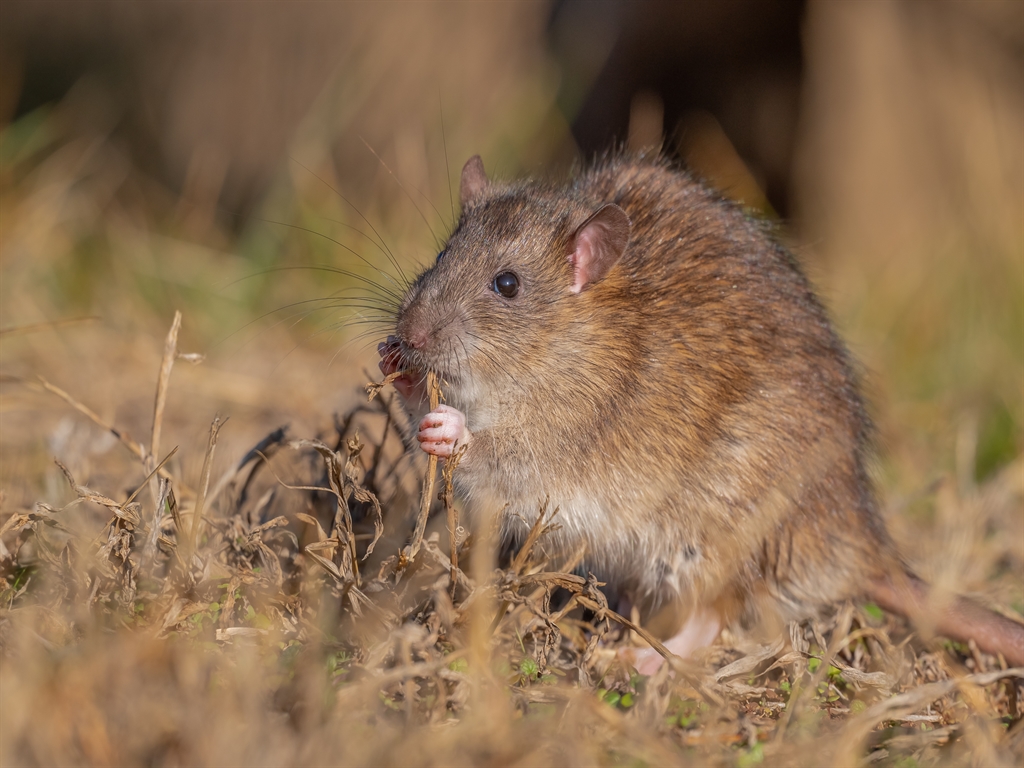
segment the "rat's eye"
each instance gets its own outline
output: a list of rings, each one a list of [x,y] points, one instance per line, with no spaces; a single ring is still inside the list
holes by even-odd
[[[443,250],[438,253],[438,254],[436,258],[436,262],[434,263],[439,263],[444,255],[445,255],[445,251]]]
[[[506,298],[512,298],[517,295],[519,288],[519,279],[513,272],[504,272],[497,275],[494,279],[492,286],[493,290]]]

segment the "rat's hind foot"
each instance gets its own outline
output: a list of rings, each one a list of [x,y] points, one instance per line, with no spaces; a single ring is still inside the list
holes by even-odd
[[[422,449],[429,454],[444,458],[448,458],[454,453],[456,448],[469,444],[471,436],[466,427],[466,420],[461,411],[446,405],[440,405],[428,414],[420,422],[417,438]]]
[[[675,655],[687,658],[697,650],[711,644],[717,637],[721,629],[721,620],[717,612],[712,609],[702,608],[694,611],[685,622],[677,634],[664,642],[665,647]],[[632,665],[641,675],[651,675],[659,669],[664,661],[663,657],[653,648],[630,648],[620,652],[622,659]]]

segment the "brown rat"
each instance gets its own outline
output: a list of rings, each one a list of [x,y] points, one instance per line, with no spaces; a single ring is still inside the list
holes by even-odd
[[[549,553],[567,556],[586,545],[585,567],[649,615],[675,604],[690,617],[668,646],[680,654],[713,641],[723,623],[754,618],[768,604],[784,619],[805,618],[838,599],[867,597],[908,616],[921,613],[928,589],[905,570],[881,519],[867,470],[871,429],[846,350],[793,258],[760,224],[663,161],[613,156],[559,186],[526,181],[491,183],[478,156],[466,163],[461,180],[462,216],[437,261],[411,284],[398,310],[395,336],[379,347],[385,373],[409,366],[438,373],[448,402],[423,417],[418,436],[422,449],[443,457],[468,444],[454,481],[476,521],[498,515],[505,540],[521,540],[546,501],[559,509],[560,529],[547,539]],[[1024,664],[1024,626],[958,597],[939,616],[937,630]],[[407,379],[397,382],[409,401],[425,410],[421,383]]]

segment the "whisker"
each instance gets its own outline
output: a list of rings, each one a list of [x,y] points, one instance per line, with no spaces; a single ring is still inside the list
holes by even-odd
[[[470,331],[465,331],[466,335],[480,342],[477,346],[477,351],[483,355],[500,371],[510,379],[518,387],[525,393],[526,390],[516,377],[511,374],[504,366],[500,366],[492,355],[490,350],[483,345],[483,339]],[[497,346],[497,343],[492,341],[489,346]]]
[[[374,291],[379,298],[395,306],[400,305],[401,297],[396,293],[362,275],[336,267],[325,265],[301,265],[299,266],[291,266],[273,267],[238,278],[218,288],[218,292],[222,292],[228,288],[244,281],[276,272],[299,270],[321,271],[353,278],[366,284],[367,288]],[[351,287],[338,290],[352,290]]]
[[[381,335],[382,329],[386,329],[386,324],[380,320],[373,320],[369,318],[361,317],[337,322],[323,327],[311,333],[308,338],[311,339],[324,333],[336,331],[350,326],[359,325],[365,325],[378,324],[378,328],[371,327],[360,332],[355,338],[359,338],[374,334]]]
[[[301,300],[293,302],[264,313],[237,328],[226,336],[212,344],[210,349],[215,349],[229,340],[236,335],[250,326],[263,320],[279,312],[302,305],[320,302],[336,301],[337,297],[330,296],[318,298]],[[321,308],[313,308],[310,312],[317,311]],[[324,308],[330,308],[330,304],[328,306]]]
[[[266,219],[260,219],[266,223],[280,226],[304,232],[324,239],[347,251],[376,271],[392,284],[400,292],[404,292],[403,286],[398,283],[393,276],[383,270],[364,256],[335,238],[305,226]],[[378,285],[355,273],[334,268],[315,265],[309,268],[334,271],[339,274],[345,274],[358,279],[362,279],[373,285]],[[306,267],[298,266],[296,267],[283,267],[274,269],[301,269]],[[384,286],[377,286],[383,290]],[[398,293],[395,298],[399,298]]]
[[[290,156],[290,159],[316,178],[335,194],[353,210],[370,228],[386,252],[392,265],[396,268],[402,280],[408,282],[408,278],[405,274],[403,269],[391,250],[387,245],[383,238],[367,217],[342,194],[324,179],[295,158]]]
[[[443,105],[439,86],[438,91],[438,100],[440,117],[442,134],[442,141],[444,153],[448,189],[450,201],[452,221],[453,225],[456,220],[452,187],[451,172],[450,164],[447,151],[443,112]]]
[[[289,355],[308,341],[327,332],[336,333],[347,326],[354,323],[347,319],[346,321],[334,323],[314,331],[306,335],[301,341],[296,343],[282,358],[275,367],[275,372]],[[337,356],[352,340],[351,339],[342,344],[328,362],[327,366],[328,370]],[[379,323],[381,327],[386,327],[385,318],[373,321]],[[369,318],[361,318],[359,322],[369,322]],[[368,331],[359,335],[364,337],[373,331]],[[380,336],[380,331],[377,331],[377,335]],[[338,307],[335,309],[340,309],[344,307]]]
[[[420,216],[432,236],[437,241],[438,237],[426,217],[413,198],[398,178],[386,163],[366,140],[360,136],[361,141],[393,178]],[[424,198],[434,211],[440,221],[444,224],[444,219],[427,196],[418,190],[416,191]]]

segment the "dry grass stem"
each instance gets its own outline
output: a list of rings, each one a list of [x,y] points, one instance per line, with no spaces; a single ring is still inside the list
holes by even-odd
[[[458,558],[459,536],[459,525],[458,512],[455,506],[454,499],[453,480],[454,474],[465,452],[466,446],[461,446],[456,451],[446,462],[442,471],[443,489],[440,498],[444,506],[446,514],[446,523],[449,534],[449,540],[451,571],[451,578],[450,593],[453,600],[455,598],[457,583],[456,575],[459,570]]]
[[[93,316],[71,318],[40,323],[36,323],[0,328],[0,336],[26,334],[49,330],[101,320],[99,316]]]
[[[424,479],[420,503],[419,514],[409,548],[408,559],[414,559],[420,548],[432,503],[438,457],[432,454],[428,456],[427,470]],[[428,371],[426,377],[426,384],[429,397],[430,409],[434,410],[439,406],[441,396],[439,382],[436,374],[432,371]]]
[[[824,607],[814,619],[788,623],[743,616],[691,659],[675,658],[648,624],[612,609],[620,597],[598,581],[585,545],[570,555],[554,545],[563,521],[552,503],[518,524],[523,541],[501,541],[505,509],[475,516],[471,531],[453,491],[467,462],[459,451],[438,468],[404,445],[412,424],[386,386],[424,371],[400,370],[361,389],[372,353],[361,345],[395,331],[394,308],[438,245],[435,233],[457,231],[459,179],[448,172],[477,151],[506,177],[569,164],[579,153],[571,130],[587,88],[544,43],[566,39],[561,5],[412,3],[381,16],[367,4],[330,4],[334,76],[302,95],[293,89],[304,58],[281,71],[293,110],[312,104],[294,135],[280,127],[298,159],[239,177],[254,145],[221,134],[197,149],[184,131],[248,101],[197,99],[202,112],[152,111],[181,118],[153,143],[153,167],[181,161],[182,188],[170,190],[133,162],[130,120],[111,92],[84,77],[63,100],[15,117],[9,103],[0,141],[0,765],[328,765],[873,766],[896,768],[1020,766],[1024,760],[1024,672],[973,646],[924,635],[938,601],[907,620],[863,601]],[[1002,0],[985,8],[807,3],[800,89],[754,87],[758,114],[779,117],[772,104],[799,96],[802,140],[775,160],[796,170],[787,193],[793,225],[768,225],[808,247],[796,251],[865,372],[882,451],[876,477],[886,522],[912,568],[946,595],[965,592],[1017,621],[1024,608],[1024,406],[1021,400],[1021,153],[1010,137],[1020,135],[1018,53],[1005,33],[1021,4]],[[179,43],[198,33],[219,62],[241,61],[239,46],[263,56],[256,28],[277,39],[294,14],[269,7],[226,36],[226,16],[204,14],[202,28],[177,27]],[[13,49],[10,96],[32,104],[34,60]],[[645,642],[667,660],[656,674],[638,675],[628,654]],[[420,192],[453,208],[426,228],[408,199]],[[171,97],[220,78],[191,65]],[[225,216],[224,200],[242,189],[256,215]],[[796,497],[801,473],[789,473],[776,488],[779,498]],[[357,44],[386,17],[389,44]],[[465,350],[467,375],[489,350],[479,339]],[[264,104],[264,68],[242,68]],[[438,43],[469,40],[459,57],[437,55]],[[430,407],[442,402],[447,384],[429,376]],[[248,119],[246,138],[268,127]]]
[[[210,426],[209,440],[202,467],[198,492],[192,514],[191,524],[187,538],[187,547],[184,560],[188,568],[187,572],[191,575],[191,565],[192,557],[196,550],[196,542],[205,507],[205,503],[217,440],[220,431],[227,419],[222,420],[217,416]]]

